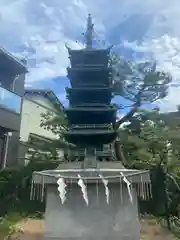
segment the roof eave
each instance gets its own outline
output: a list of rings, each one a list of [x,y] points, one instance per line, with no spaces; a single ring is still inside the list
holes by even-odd
[[[1,53],[7,58],[11,61],[20,66],[20,67],[23,71],[20,73],[28,73],[27,67],[25,63],[22,63],[24,62],[20,60],[16,57],[12,55],[12,54],[2,47],[0,47],[0,53]]]

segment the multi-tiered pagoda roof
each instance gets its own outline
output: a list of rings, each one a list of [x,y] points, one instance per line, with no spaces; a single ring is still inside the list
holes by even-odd
[[[92,47],[92,34],[93,26],[91,22],[91,17],[89,14],[86,35],[86,48],[79,50],[73,50],[69,48],[68,49],[71,67],[67,68],[68,76],[71,86],[70,88],[66,88],[67,96],[69,100],[69,106],[66,110],[66,112],[69,124],[69,130],[64,134],[67,141],[76,145],[82,148],[94,147],[95,148],[112,142],[116,136],[116,131],[112,128],[116,120],[117,107],[111,104],[112,92],[112,82],[111,67],[109,66],[110,52],[111,48],[103,49],[96,49]]]

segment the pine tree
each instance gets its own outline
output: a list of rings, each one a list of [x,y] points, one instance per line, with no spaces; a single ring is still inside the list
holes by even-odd
[[[134,115],[139,109],[143,104],[150,104],[163,99],[167,96],[169,83],[172,81],[171,75],[163,71],[159,71],[155,62],[147,62],[149,61],[141,62],[136,61],[134,62],[127,62],[117,54],[113,54],[111,59],[112,59],[113,74],[114,84],[114,94],[123,98],[130,102],[130,111],[117,121],[115,128],[119,129],[122,124],[126,122],[131,120]],[[126,163],[126,159],[124,155],[122,145],[120,140],[121,136],[119,134],[114,145],[117,158],[123,160],[124,163]],[[120,105],[118,110],[122,112],[125,107],[126,106]]]

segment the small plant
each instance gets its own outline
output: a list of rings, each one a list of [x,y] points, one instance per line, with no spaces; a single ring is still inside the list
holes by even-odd
[[[4,240],[6,240],[10,239],[12,235],[13,235],[17,232],[16,223],[22,220],[24,218],[18,213],[10,213],[5,216],[6,217],[1,217],[0,220],[0,232],[4,237],[5,235]]]

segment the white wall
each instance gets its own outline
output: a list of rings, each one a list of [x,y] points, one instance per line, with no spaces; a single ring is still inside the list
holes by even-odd
[[[25,142],[28,141],[29,134],[32,133],[37,134],[41,136],[54,139],[58,137],[50,131],[45,130],[45,129],[40,126],[41,120],[41,114],[46,112],[50,110],[53,112],[55,110],[50,101],[40,96],[34,96],[30,99],[31,98],[23,98],[22,113],[21,125],[20,132],[20,140]]]
[[[41,120],[41,115],[42,113],[46,113],[48,111],[52,111],[55,115],[56,113],[54,108],[51,102],[47,99],[41,96],[34,96],[30,98],[23,97],[22,112],[21,124],[20,133],[20,141],[27,142],[30,134],[31,133],[32,133],[45,137],[52,139],[55,139],[59,137],[53,133],[52,132],[47,130],[40,126]],[[28,154],[25,154],[23,145],[21,150],[21,146],[19,149],[19,158],[23,157],[24,159],[24,153],[26,158],[27,156],[28,158]],[[59,150],[58,153],[59,153],[59,157],[63,156],[63,151]],[[21,159],[20,165],[21,164],[28,164],[28,160],[26,160],[22,163]]]

